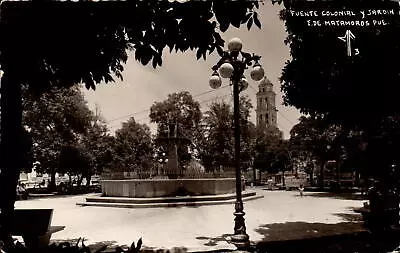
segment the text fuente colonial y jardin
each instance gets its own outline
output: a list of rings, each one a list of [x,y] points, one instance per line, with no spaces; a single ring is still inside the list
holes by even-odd
[[[320,27],[325,26],[347,26],[345,27],[354,26],[360,27],[367,26],[386,26],[391,24],[391,19],[396,16],[399,16],[399,10],[393,9],[368,9],[364,10],[289,10],[289,16],[303,18],[308,26]]]

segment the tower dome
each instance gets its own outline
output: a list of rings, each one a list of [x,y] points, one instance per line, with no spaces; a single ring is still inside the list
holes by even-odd
[[[267,92],[272,91],[273,91],[273,85],[271,81],[266,77],[265,77],[260,81],[259,86],[260,89],[265,88],[265,89]]]

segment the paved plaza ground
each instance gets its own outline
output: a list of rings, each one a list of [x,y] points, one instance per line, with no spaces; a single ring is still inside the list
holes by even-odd
[[[52,224],[66,226],[66,229],[53,235],[52,239],[58,240],[75,239],[82,237],[88,239],[87,244],[100,242],[111,241],[118,245],[128,245],[142,237],[144,246],[158,248],[171,249],[175,247],[185,248],[189,251],[203,251],[221,249],[232,249],[236,248],[225,241],[226,235],[232,233],[234,224],[233,219],[234,206],[232,204],[194,207],[157,208],[130,209],[102,207],[85,207],[77,206],[76,202],[82,202],[87,195],[56,197],[29,200],[16,202],[16,208],[53,208],[54,212]],[[355,207],[361,207],[363,201],[339,198],[333,198],[306,192],[304,197],[300,197],[297,191],[267,191],[256,187],[257,194],[264,195],[264,198],[245,202],[245,206],[247,231],[252,241],[257,242],[265,239],[269,234],[266,225],[276,223],[295,222],[299,223],[289,223],[295,228],[295,224],[306,224],[315,223],[334,224],[348,221],[356,216],[351,209]]]

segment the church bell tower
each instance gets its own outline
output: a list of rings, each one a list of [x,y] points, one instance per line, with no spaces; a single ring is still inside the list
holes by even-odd
[[[265,77],[259,82],[259,90],[256,95],[257,99],[256,116],[257,118],[256,123],[257,127],[269,128],[273,128],[277,129],[277,110],[275,104],[276,93],[273,90],[273,85],[270,80]]]

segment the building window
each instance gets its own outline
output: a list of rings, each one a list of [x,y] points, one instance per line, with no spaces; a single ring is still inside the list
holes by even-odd
[[[259,118],[260,123],[261,122],[263,118],[262,116],[264,115],[260,115]]]
[[[269,119],[268,115],[269,117],[268,113],[265,115],[266,119],[266,123],[269,124]]]
[[[265,92],[265,88],[263,88],[262,91]]]
[[[259,104],[262,105],[262,98],[259,99]]]

